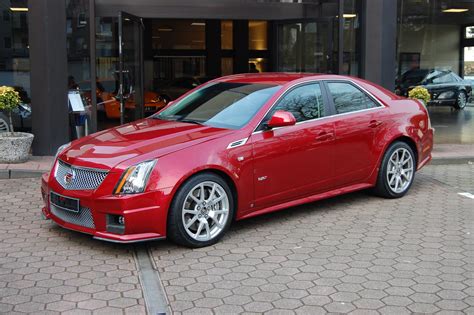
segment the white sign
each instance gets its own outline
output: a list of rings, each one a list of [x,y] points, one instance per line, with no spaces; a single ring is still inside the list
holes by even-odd
[[[74,112],[81,112],[85,111],[85,109],[80,93],[75,91],[70,91],[68,94],[69,104],[70,102],[71,110]]]

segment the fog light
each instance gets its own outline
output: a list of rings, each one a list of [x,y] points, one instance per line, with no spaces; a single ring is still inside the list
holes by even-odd
[[[107,232],[108,232],[116,234],[124,234],[125,230],[125,220],[124,216],[120,215],[107,214],[106,217],[106,228]]]

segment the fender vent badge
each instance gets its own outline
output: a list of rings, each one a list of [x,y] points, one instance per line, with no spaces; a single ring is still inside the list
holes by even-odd
[[[243,138],[245,139],[241,139],[233,142],[228,145],[227,149],[229,149],[241,146],[245,144],[246,144],[246,143],[248,139],[249,138]]]

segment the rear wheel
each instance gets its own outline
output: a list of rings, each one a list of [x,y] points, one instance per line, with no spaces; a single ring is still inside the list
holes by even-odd
[[[184,246],[197,248],[214,244],[221,238],[229,227],[234,214],[234,203],[233,196],[228,184],[219,176],[212,173],[203,173],[193,177],[182,185],[178,191],[173,201],[169,211],[167,236],[173,241]]]
[[[387,150],[384,155],[379,172],[377,182],[375,189],[375,193],[380,196],[387,198],[398,198],[404,196],[412,185],[414,179],[416,167],[416,161],[414,153],[410,146],[404,142],[398,141],[392,144]]]
[[[454,107],[457,109],[464,109],[467,103],[467,96],[465,92],[461,91],[458,94],[458,96]]]

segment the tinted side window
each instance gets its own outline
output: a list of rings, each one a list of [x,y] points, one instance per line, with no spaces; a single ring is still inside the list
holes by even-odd
[[[349,112],[378,107],[379,105],[363,92],[354,86],[348,83],[338,82],[329,82],[328,86],[330,93],[332,96],[336,111],[337,114],[340,114]]]
[[[325,109],[321,90],[319,82],[298,87],[295,88],[286,94],[278,103],[274,110],[284,110],[292,113],[298,122],[319,118],[325,116]]]
[[[450,74],[450,73],[445,72],[438,76],[434,78],[432,82],[435,84],[440,84],[453,82],[453,80]]]

